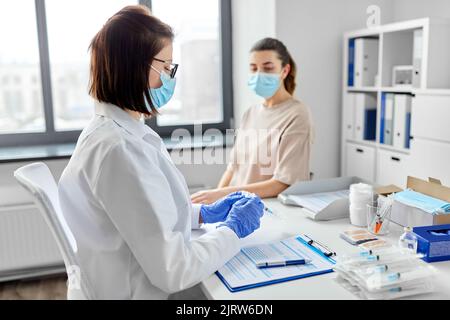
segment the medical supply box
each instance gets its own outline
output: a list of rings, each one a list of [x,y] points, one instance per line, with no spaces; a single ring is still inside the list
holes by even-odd
[[[431,214],[422,210],[421,209],[409,206],[398,201],[394,201],[391,213],[391,221],[405,227],[413,227],[430,226],[450,224],[450,214]],[[439,180],[430,178],[428,182],[414,177],[408,177],[407,184],[407,188],[420,193],[445,201],[450,202],[450,188],[443,186]],[[402,191],[399,187],[391,186],[385,189],[384,187],[383,192],[377,192],[382,195],[385,195]]]
[[[413,231],[417,237],[418,243],[417,252],[424,255],[423,260],[427,262],[434,262],[450,260],[450,224],[447,225],[431,226],[413,228]]]

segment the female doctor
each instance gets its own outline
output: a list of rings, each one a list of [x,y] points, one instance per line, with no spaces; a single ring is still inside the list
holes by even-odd
[[[75,151],[59,182],[59,191],[61,207],[77,241],[81,271],[91,284],[96,299],[166,299],[169,294],[192,287],[212,274],[240,251],[240,240],[259,228],[264,205],[257,196],[241,193],[235,193],[211,205],[193,206],[184,178],[174,165],[159,136],[140,120],[144,117],[156,116],[158,108],[163,107],[172,96],[175,88],[176,65],[172,64],[172,49],[173,33],[170,27],[152,15],[146,7],[129,5],[108,20],[91,43],[91,71],[90,94],[96,101],[96,115],[80,136]],[[195,240],[191,239],[191,228],[198,228],[201,223],[218,223],[218,228]]]

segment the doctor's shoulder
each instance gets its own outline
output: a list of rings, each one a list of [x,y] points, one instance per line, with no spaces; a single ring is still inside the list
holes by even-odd
[[[142,142],[142,138],[137,137],[128,132],[123,128],[117,125],[112,121],[106,121],[101,127],[97,129],[92,138],[91,142],[96,144],[95,149],[97,149],[98,155],[105,160],[109,158],[126,161],[138,161],[138,159],[145,159],[146,162],[151,162],[158,163],[157,149],[148,144]]]

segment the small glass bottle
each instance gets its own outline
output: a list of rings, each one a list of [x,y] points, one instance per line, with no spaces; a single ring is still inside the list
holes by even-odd
[[[400,236],[399,241],[399,245],[400,247],[408,249],[415,253],[417,253],[417,237],[413,232],[411,227],[405,227],[404,229],[404,233]]]

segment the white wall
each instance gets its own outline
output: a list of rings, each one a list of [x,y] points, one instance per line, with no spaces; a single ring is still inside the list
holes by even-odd
[[[427,17],[437,17],[450,18],[450,0],[393,0],[393,6],[394,14],[393,19],[396,21],[408,20],[413,19]]]
[[[367,19],[366,8],[373,3],[380,6],[383,14],[381,23],[392,19],[392,9],[391,0],[341,0],[337,1],[327,0],[278,0],[276,7],[276,36],[285,43],[296,61],[299,68],[297,96],[311,108],[316,128],[316,142],[313,150],[312,169],[316,178],[325,178],[338,176],[340,172],[340,151],[342,76],[342,45],[343,33],[350,30],[365,28]]]
[[[249,67],[248,62],[250,49],[257,41],[263,38],[275,36],[275,11],[276,0],[232,0],[233,46],[233,68],[234,104],[236,127],[239,127],[240,121],[244,112],[251,106],[261,101],[248,89],[247,84]]]

